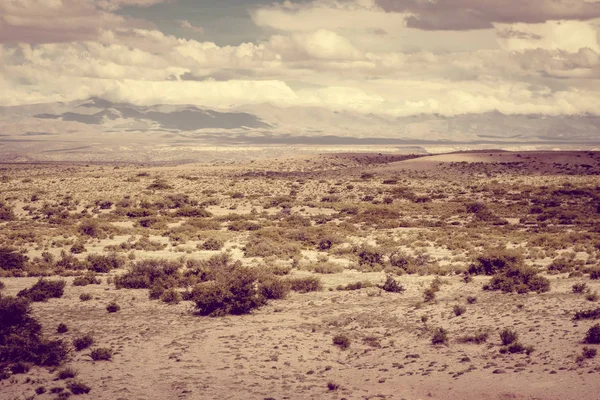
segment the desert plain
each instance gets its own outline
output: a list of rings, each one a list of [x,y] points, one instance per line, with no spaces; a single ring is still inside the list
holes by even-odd
[[[42,327],[37,339],[60,344],[65,353],[54,362],[32,358],[21,360],[8,348],[22,342],[7,338],[21,325],[0,321],[0,399],[10,399],[356,399],[600,399],[600,356],[595,356],[600,338],[598,292],[600,285],[600,151],[489,151],[430,155],[355,153],[293,155],[221,164],[41,163],[0,164],[0,302],[16,297]],[[38,298],[29,290],[40,282],[57,282],[49,298]]]

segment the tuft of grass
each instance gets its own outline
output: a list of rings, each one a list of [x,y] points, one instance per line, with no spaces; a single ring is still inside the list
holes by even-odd
[[[80,351],[85,349],[91,346],[94,342],[93,336],[89,333],[86,334],[81,336],[79,336],[73,339],[73,345],[76,351]]]
[[[77,376],[78,375],[78,371],[77,371],[71,367],[65,367],[57,371],[56,379],[59,380],[64,380],[73,378]]]
[[[470,343],[481,344],[486,342],[489,336],[490,335],[486,332],[480,332],[475,334],[469,335],[465,335],[461,337],[459,337],[457,341],[460,343]]]
[[[91,391],[91,387],[79,381],[72,381],[67,384],[67,388],[71,391],[71,393],[75,395],[86,394],[90,392]]]
[[[64,333],[68,332],[68,330],[69,330],[67,325],[63,323],[59,323],[59,325],[57,327],[57,333],[61,334]]]
[[[87,293],[82,293],[79,297],[81,301],[88,301],[92,298],[91,294]]]
[[[455,316],[459,316],[465,313],[466,311],[466,307],[459,305],[454,305],[453,310]]]
[[[113,350],[109,348],[93,348],[90,353],[90,357],[95,361],[110,361],[112,358],[113,354]]]
[[[340,385],[334,382],[331,381],[327,383],[327,386],[328,390],[333,391],[338,390],[340,387]]]
[[[448,343],[448,331],[443,328],[439,327],[434,330],[434,332],[433,336],[431,340],[432,344],[436,345],[439,344],[444,344],[444,345]]]
[[[507,328],[505,328],[499,333],[502,344],[505,346],[509,345],[517,341],[518,337],[518,333],[514,331]]]

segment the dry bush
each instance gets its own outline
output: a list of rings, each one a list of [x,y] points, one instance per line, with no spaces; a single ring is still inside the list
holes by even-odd
[[[513,250],[509,250],[502,248],[494,248],[488,250],[484,253],[477,256],[474,263],[470,265],[468,272],[473,275],[493,275],[499,272],[515,267],[521,266],[523,263],[523,257],[522,253]]]
[[[134,289],[141,289],[150,288],[156,281],[169,282],[176,284],[180,280],[181,274],[179,270],[181,266],[178,262],[160,259],[148,259],[135,262],[130,266],[129,271],[125,274],[115,277],[114,282],[117,289],[125,288]]]
[[[382,289],[387,292],[397,293],[401,293],[405,291],[405,288],[397,281],[390,275],[386,275],[386,280],[383,285],[378,285],[379,288]]]
[[[350,283],[346,285],[339,285],[336,289],[336,290],[341,291],[348,291],[359,290],[363,288],[368,288],[376,286],[372,283],[368,281],[357,281],[359,282]]]
[[[74,278],[72,285],[75,286],[84,286],[92,284],[100,284],[101,280],[92,272],[89,272],[84,275]]]
[[[550,282],[547,278],[540,276],[535,268],[523,266],[516,266],[494,275],[488,284],[484,285],[484,290],[500,290],[507,293],[512,292],[523,293],[527,293],[531,291],[538,293],[546,292],[550,290]]]
[[[89,254],[87,258],[87,262],[89,263],[88,269],[95,272],[102,273],[107,273],[114,269],[122,268],[125,264],[125,260],[121,257],[114,253],[109,253],[108,255],[94,254]]]

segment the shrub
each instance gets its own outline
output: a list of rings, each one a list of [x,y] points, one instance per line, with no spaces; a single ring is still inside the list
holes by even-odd
[[[57,327],[57,333],[61,334],[64,333],[68,332],[69,329],[68,329],[67,325],[63,323],[59,323]]]
[[[181,275],[179,271],[180,266],[177,262],[157,259],[151,260],[142,260],[134,263],[127,273],[116,277],[114,282],[117,289],[125,288],[134,289],[144,289],[149,288],[157,281],[167,282],[172,281],[177,281]]]
[[[62,380],[69,379],[76,377],[78,373],[74,368],[70,367],[66,367],[57,371],[56,379],[58,380]]]
[[[2,290],[6,287],[5,286],[4,282],[0,281],[0,290]]]
[[[591,280],[596,280],[600,279],[600,268],[594,268],[596,269],[591,269],[589,272],[589,276]]]
[[[93,348],[90,353],[90,357],[95,361],[108,361],[112,359],[113,351],[112,349],[108,348]]]
[[[172,288],[165,290],[160,297],[160,300],[165,303],[170,304],[178,304],[182,299],[182,297],[180,293],[176,289]]]
[[[125,260],[114,253],[107,254],[109,255],[92,254],[88,255],[87,260],[90,264],[89,269],[95,272],[100,273],[107,273],[114,269],[122,268],[125,263]]]
[[[597,309],[586,310],[576,311],[576,312],[573,318],[574,320],[589,319],[600,319],[600,308],[595,308]]]
[[[397,281],[390,275],[386,275],[386,280],[383,285],[379,285],[377,286],[387,292],[397,293],[401,293],[405,291],[405,288]]]
[[[75,277],[73,281],[73,286],[86,286],[90,284],[100,284],[101,280],[93,273],[88,273],[82,276]]]
[[[114,313],[119,311],[120,310],[120,306],[115,302],[113,301],[106,306],[106,310],[110,313]]]
[[[538,293],[546,292],[550,290],[550,283],[548,279],[538,275],[536,270],[531,267],[520,266],[518,267],[512,267],[509,269],[494,275],[489,284],[484,286],[484,290],[500,290],[504,292],[510,292],[527,293],[530,291],[534,291]]]
[[[288,283],[282,279],[275,276],[267,276],[260,279],[260,292],[262,296],[266,299],[283,299],[289,294],[290,288]]]
[[[22,290],[16,295],[19,297],[23,297],[35,302],[45,301],[51,298],[58,298],[62,297],[66,283],[64,280],[54,281],[47,280],[42,278],[35,283],[31,288]]]
[[[21,270],[25,267],[28,257],[18,252],[14,249],[9,247],[0,247],[0,268],[6,271]]]
[[[72,394],[76,395],[89,393],[91,390],[91,388],[85,384],[79,381],[72,381],[67,384],[67,388],[71,391]]]
[[[502,344],[506,346],[511,344],[516,341],[517,341],[518,337],[518,333],[514,331],[507,328],[505,328],[499,333]]]
[[[460,343],[471,343],[480,344],[486,342],[489,336],[490,335],[486,332],[481,332],[471,335],[466,335],[459,338],[458,341]]]
[[[220,250],[224,245],[224,241],[216,238],[209,238],[202,244],[201,248],[204,250]]]
[[[62,340],[49,340],[41,334],[41,326],[36,319],[31,316],[30,302],[25,298],[20,298],[9,296],[0,296],[0,373],[5,365],[20,361],[42,366],[58,366],[68,357],[68,349]]]
[[[468,304],[473,304],[477,301],[477,297],[473,296],[468,296],[467,299],[466,298]]]
[[[74,254],[80,254],[86,251],[86,249],[83,243],[79,242],[77,242],[70,248],[70,252]]]
[[[459,305],[454,305],[453,310],[455,316],[459,316],[465,313],[466,311],[466,307]]]
[[[94,342],[94,340],[92,335],[88,333],[81,336],[75,337],[73,340],[73,345],[76,351],[80,351],[85,349],[91,346]]]
[[[264,305],[266,301],[261,295],[257,287],[257,275],[255,271],[245,267],[237,267],[229,274],[224,274],[218,277],[217,281],[204,283],[196,286],[192,292],[192,298],[195,303],[200,315],[219,316],[230,314],[236,315],[249,313],[254,309]]]
[[[582,352],[583,357],[589,359],[596,357],[597,353],[597,349],[593,348],[585,347],[583,347]]]
[[[346,285],[340,285],[335,288],[339,291],[346,291],[359,290],[363,288],[367,288],[375,286],[374,285],[374,284],[368,281],[357,281],[359,282],[350,283]]]
[[[432,344],[436,345],[439,344],[447,344],[448,342],[448,332],[444,329],[440,327],[439,327],[434,330],[434,332],[433,336],[431,340]]]
[[[289,285],[290,289],[297,292],[304,293],[322,290],[322,283],[318,277],[311,276],[309,277],[303,277],[287,278],[286,281]]]
[[[600,344],[600,324],[596,324],[588,330],[584,339],[584,343],[591,344]]]
[[[359,258],[359,265],[365,265],[372,266],[376,264],[383,264],[384,259],[384,255],[382,250],[373,246],[367,245],[363,245],[357,250],[357,254]]]
[[[572,289],[573,293],[579,294],[584,293],[586,292],[588,288],[586,283],[577,283],[572,285]]]
[[[29,363],[21,361],[18,361],[10,365],[10,370],[12,374],[24,374],[28,372],[31,368],[31,363]]]
[[[337,334],[339,335],[334,336],[332,341],[334,345],[338,346],[340,349],[345,350],[349,348],[351,343],[351,339],[346,335],[342,334]]]
[[[329,391],[334,391],[339,389],[340,387],[340,385],[332,381],[330,381],[327,383],[327,387]]]
[[[91,299],[92,298],[91,294],[87,293],[82,293],[79,297],[81,301],[87,301]]]
[[[521,266],[523,262],[523,257],[521,253],[513,250],[508,250],[501,248],[497,248],[495,249],[489,250],[485,253],[477,257],[475,262],[469,266],[468,274],[477,275],[492,275],[516,267]]]

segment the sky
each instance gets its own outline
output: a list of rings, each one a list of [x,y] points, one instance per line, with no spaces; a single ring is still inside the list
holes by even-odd
[[[290,0],[282,1],[238,0],[0,0],[0,106],[79,100],[94,97],[142,105],[159,104],[192,104],[214,109],[229,109],[265,103],[278,107],[310,107],[391,117],[431,114],[447,116],[497,111],[506,114],[575,115],[600,113],[600,0]]]

